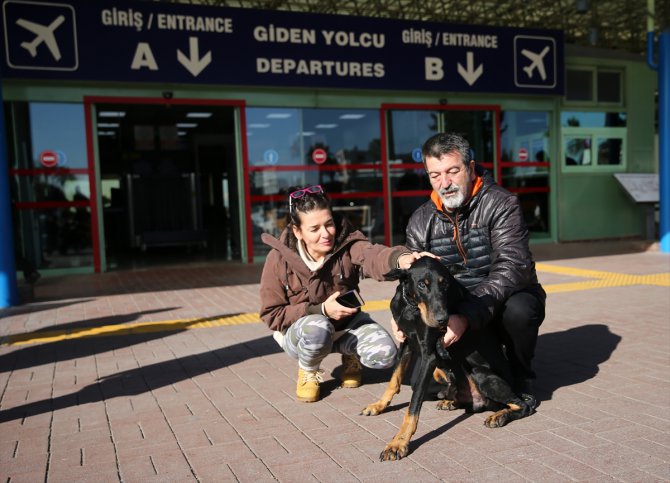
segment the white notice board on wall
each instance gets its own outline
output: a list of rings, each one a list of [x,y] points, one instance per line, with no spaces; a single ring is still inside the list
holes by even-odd
[[[616,173],[614,176],[631,198],[638,203],[658,203],[660,198],[659,193],[659,175],[651,173]]]

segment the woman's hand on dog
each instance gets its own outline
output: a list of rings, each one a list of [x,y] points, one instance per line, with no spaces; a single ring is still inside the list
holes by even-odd
[[[439,257],[429,252],[416,252],[406,253],[399,256],[397,261],[398,265],[398,268],[406,270],[410,268],[411,264],[422,257],[427,256],[438,259],[439,261]]]
[[[338,291],[329,296],[323,303],[322,306],[322,310],[324,314],[329,318],[335,320],[339,320],[343,318],[351,316],[355,314],[360,311],[360,308],[352,308],[346,307],[337,302],[336,299],[340,296],[340,292]]]
[[[444,347],[448,347],[455,342],[459,340],[468,328],[468,322],[466,317],[459,314],[455,314],[450,316],[448,321],[447,330],[443,338],[443,343]]]

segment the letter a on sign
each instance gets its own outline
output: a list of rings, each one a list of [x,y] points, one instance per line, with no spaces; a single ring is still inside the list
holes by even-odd
[[[135,70],[139,70],[143,67],[146,67],[154,71],[158,70],[158,66],[153,55],[151,48],[149,44],[144,42],[139,42],[131,65],[131,69]]]

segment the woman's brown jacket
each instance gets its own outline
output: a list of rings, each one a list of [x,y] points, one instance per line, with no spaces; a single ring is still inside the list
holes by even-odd
[[[367,277],[382,281],[386,273],[396,267],[398,257],[407,250],[402,246],[390,247],[371,243],[362,232],[354,230],[352,226],[346,219],[342,218],[336,237],[335,247],[320,268],[313,272],[308,268],[296,250],[287,245],[288,228],[283,231],[278,239],[266,233],[262,235],[262,241],[272,248],[266,259],[261,277],[260,292],[261,307],[260,314],[263,321],[273,330],[283,331],[298,319],[306,315],[321,312],[321,304],[332,294],[337,291],[344,293],[349,290],[358,288],[360,278]],[[336,330],[347,325],[349,318],[332,321]]]

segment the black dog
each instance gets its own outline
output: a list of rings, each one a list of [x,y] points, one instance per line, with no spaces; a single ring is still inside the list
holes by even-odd
[[[389,280],[399,279],[399,284],[391,303],[391,312],[400,329],[405,333],[406,339],[399,347],[395,368],[386,390],[379,400],[363,409],[362,415],[377,415],[387,408],[395,394],[399,393],[404,375],[414,353],[419,364],[418,377],[412,386],[413,391],[409,407],[398,432],[379,456],[382,461],[400,459],[408,454],[410,440],[417,428],[419,415],[432,375],[436,381],[449,385],[448,399],[439,401],[438,408],[448,410],[463,408],[472,412],[491,410],[497,411],[485,420],[485,425],[492,428],[503,426],[509,422],[532,414],[533,408],[511,391],[509,368],[500,343],[492,330],[474,331],[469,329],[459,341],[445,350],[441,341],[450,315],[455,313],[460,302],[469,295],[467,291],[438,260],[430,257],[421,257],[407,270],[396,269],[386,274]]]

